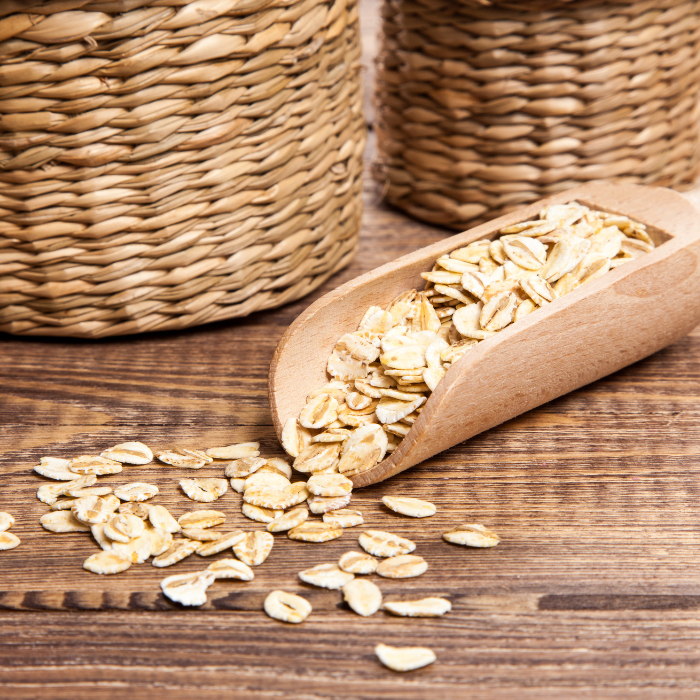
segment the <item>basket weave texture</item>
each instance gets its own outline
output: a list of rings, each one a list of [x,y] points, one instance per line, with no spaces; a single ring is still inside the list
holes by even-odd
[[[700,172],[700,3],[696,0],[580,0],[572,3],[565,0],[383,0],[383,42],[377,67],[377,131],[379,156],[373,170],[391,203],[426,221],[460,229],[551,194],[590,181],[613,179],[627,183],[656,184],[681,189],[692,185]]]
[[[360,55],[356,0],[60,0],[12,0],[0,3],[0,330],[17,334],[96,337],[184,327],[234,317],[283,304],[307,294],[350,260],[356,250],[361,214],[361,174],[365,127],[361,108]]]

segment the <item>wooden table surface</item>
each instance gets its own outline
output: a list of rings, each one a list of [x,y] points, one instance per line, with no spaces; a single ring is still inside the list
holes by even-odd
[[[31,471],[41,456],[91,455],[118,441],[141,440],[155,448],[169,445],[208,446],[260,439],[264,456],[282,455],[272,428],[267,399],[267,372],[272,353],[287,325],[318,295],[357,275],[448,234],[383,207],[371,181],[366,182],[366,215],[359,254],[350,267],[331,279],[319,293],[279,310],[188,331],[98,341],[0,338],[0,509],[14,513],[21,547],[0,553],[0,697],[4,699],[241,698],[339,698],[424,699],[697,698],[700,694],[700,521],[698,453],[700,449],[700,331],[631,367],[468,441],[389,481],[357,492],[353,502],[369,525],[413,538],[431,567],[423,577],[405,581],[377,580],[387,599],[441,594],[453,600],[453,611],[442,619],[395,618],[381,612],[366,620],[349,611],[338,592],[312,588],[298,581],[296,572],[356,548],[356,530],[326,544],[303,544],[278,535],[269,559],[252,582],[217,581],[204,609],[183,610],[158,594],[162,576],[202,569],[202,560],[194,556],[165,572],[145,563],[117,576],[99,577],[81,569],[84,558],[97,551],[89,535],[47,533],[38,522],[47,509],[34,495],[42,480]],[[431,646],[439,657],[434,665],[402,676],[380,666],[372,649],[378,643]],[[283,625],[261,612],[265,593],[278,588],[300,592],[313,603],[314,613],[300,626]],[[174,468],[127,467],[128,479],[153,481],[162,489],[158,499],[178,515],[192,506],[178,491],[177,478],[192,476]],[[459,522],[480,522],[499,532],[503,542],[492,550],[472,550],[445,544],[438,535]],[[437,503],[438,513],[427,521],[409,520],[385,510],[379,500],[385,493],[419,496]],[[257,527],[240,514],[240,495],[230,492],[217,503],[234,527]],[[114,484],[125,482],[125,473],[103,479]]]

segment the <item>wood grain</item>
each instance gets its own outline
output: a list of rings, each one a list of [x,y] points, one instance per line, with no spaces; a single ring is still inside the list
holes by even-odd
[[[132,436],[156,447],[173,443],[195,446],[261,438],[264,454],[280,454],[267,405],[267,370],[275,346],[288,324],[311,299],[280,310],[186,332],[99,342],[0,339],[0,509],[14,512],[22,545],[0,557],[0,695],[4,698],[78,698],[189,697],[410,698],[541,698],[696,697],[699,691],[700,537],[698,530],[700,336],[697,331],[647,359],[478,436],[382,484],[358,491],[354,502],[370,524],[412,537],[431,566],[425,576],[409,582],[379,581],[387,598],[447,594],[455,610],[442,620],[397,619],[381,613],[366,621],[348,611],[337,593],[313,589],[297,581],[296,572],[356,547],[352,529],[337,541],[315,546],[278,537],[272,554],[251,583],[217,582],[205,610],[183,611],[162,598],[157,586],[164,573],[144,564],[116,577],[98,577],[81,570],[82,560],[96,550],[87,535],[50,535],[37,522],[46,509],[33,495],[41,480],[30,469],[41,455],[89,453]],[[359,259],[325,288],[443,237],[443,232],[411,222],[376,204],[376,193],[368,183],[366,227]],[[439,656],[437,664],[406,676],[393,675],[378,664],[371,649],[378,642],[431,645]],[[311,600],[315,612],[301,627],[290,628],[268,619],[260,610],[266,593],[276,587],[300,592]],[[494,550],[466,550],[440,541],[440,533],[460,521],[482,522],[500,532],[503,542]],[[384,493],[426,497],[438,505],[437,515],[425,521],[410,521],[387,511],[379,501]],[[177,490],[178,469],[129,467],[129,478],[154,480],[163,490],[159,500],[181,514],[189,505]],[[235,525],[253,526],[240,515],[240,497],[230,492],[219,502]],[[197,570],[204,562],[195,558],[178,564],[177,571]],[[104,479],[121,484],[120,474]]]
[[[700,693],[700,506],[700,332],[696,331],[649,358],[477,436],[380,485],[358,491],[354,502],[370,524],[413,537],[431,567],[423,577],[409,581],[377,580],[388,598],[438,594],[450,596],[455,609],[443,619],[410,620],[379,613],[365,620],[347,610],[339,594],[299,583],[295,573],[354,547],[357,534],[349,530],[338,540],[318,546],[277,538],[269,560],[248,584],[232,581],[215,583],[206,610],[180,610],[159,596],[158,583],[164,573],[144,564],[115,577],[98,577],[80,569],[83,559],[96,550],[86,535],[49,535],[37,523],[47,508],[34,497],[40,479],[30,471],[40,456],[89,453],[120,440],[137,437],[152,445],[210,445],[260,437],[265,455],[280,454],[267,403],[267,372],[274,348],[289,323],[324,291],[395,258],[444,238],[445,232],[412,221],[378,204],[379,194],[368,181],[365,193],[365,223],[358,259],[315,295],[282,309],[190,331],[98,341],[30,340],[0,336],[0,509],[14,513],[22,546],[0,554],[0,697],[9,700],[95,700],[256,698],[423,700],[538,700],[632,698],[697,698]],[[439,660],[430,667],[400,677],[380,666],[371,649],[379,642],[433,647]],[[275,587],[303,593],[315,606],[311,617],[299,627],[285,626],[266,617],[260,610],[265,593]],[[484,523],[502,535],[502,544],[491,550],[468,550],[443,543],[438,534],[461,521]],[[410,521],[387,511],[379,501],[384,494],[418,495],[438,504],[438,514],[424,521]],[[180,470],[133,467],[128,477],[153,479],[163,488],[159,500],[181,514],[189,505],[176,489]],[[220,503],[232,522],[243,526],[238,495],[229,492]],[[168,572],[197,570],[204,562],[195,557]]]

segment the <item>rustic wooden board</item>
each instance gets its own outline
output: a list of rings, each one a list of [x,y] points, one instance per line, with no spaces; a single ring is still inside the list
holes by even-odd
[[[320,294],[357,275],[446,235],[378,205],[379,194],[367,183],[365,230],[357,260],[312,297],[280,310],[186,332],[97,341],[31,340],[0,336],[0,509],[14,513],[22,546],[0,554],[0,698],[53,700],[161,698],[302,698],[312,700],[339,698],[520,700],[697,697],[700,692],[700,542],[698,497],[700,489],[700,330],[645,360],[470,440],[382,484],[358,491],[354,500],[369,524],[413,537],[431,567],[422,578],[401,582],[376,579],[388,598],[438,594],[450,596],[455,609],[442,620],[410,620],[379,614],[365,620],[347,610],[338,593],[310,588],[296,579],[296,572],[355,547],[356,533],[349,529],[340,540],[320,545],[297,543],[278,535],[271,557],[250,583],[216,582],[205,610],[179,610],[157,593],[164,572],[145,564],[115,577],[98,577],[81,569],[82,560],[96,550],[88,535],[50,535],[37,522],[46,509],[34,496],[41,480],[30,471],[40,456],[89,453],[130,437],[155,446],[174,444],[198,446],[261,438],[264,455],[280,455],[267,405],[267,370],[275,345],[289,323]],[[438,663],[402,677],[380,667],[371,649],[378,643],[425,644],[436,650]],[[312,616],[298,628],[277,623],[260,612],[265,594],[276,587],[302,592],[315,606]],[[451,546],[439,540],[440,532],[464,520],[489,525],[504,538],[496,549],[478,551]],[[125,477],[155,481],[163,491],[157,499],[179,513],[190,507],[175,483],[185,472],[165,467],[132,468],[106,482],[123,483]],[[438,504],[438,514],[426,521],[411,521],[386,511],[379,501],[385,493],[425,497]],[[240,515],[240,496],[230,492],[219,503],[235,525],[255,526]],[[195,556],[166,573],[197,570],[204,563]]]
[[[545,698],[697,696],[699,688],[700,540],[698,525],[700,332],[694,333],[652,357],[475,438],[387,482],[358,491],[354,501],[370,524],[413,537],[431,566],[422,578],[406,582],[379,580],[387,597],[439,594],[451,597],[455,611],[441,620],[396,619],[382,613],[363,620],[349,611],[335,592],[314,589],[297,581],[296,572],[355,547],[356,533],[349,529],[340,540],[320,545],[298,543],[279,536],[270,557],[251,583],[217,582],[205,610],[181,611],[157,593],[163,572],[146,564],[114,577],[98,577],[80,569],[83,559],[96,550],[88,535],[50,535],[37,522],[46,509],[34,496],[41,479],[30,471],[39,456],[91,453],[119,440],[136,437],[155,447],[172,443],[197,446],[261,438],[264,454],[279,455],[266,397],[268,363],[285,326],[312,300],[308,300],[248,319],[180,333],[98,341],[0,339],[0,509],[14,513],[22,546],[0,554],[0,695],[4,698],[124,698],[139,695],[216,698],[236,687],[240,697],[269,697],[282,692],[291,697],[446,698]],[[326,288],[445,235],[376,205],[376,192],[368,184],[366,229],[360,253],[352,267],[327,284]],[[378,642],[431,645],[439,656],[437,664],[405,677],[390,673],[378,664],[371,649]],[[301,591],[315,606],[311,618],[299,627],[282,626],[260,612],[265,593],[274,588]],[[179,514],[190,507],[175,483],[186,472],[166,467],[128,467],[126,474],[103,478],[109,483],[144,478],[161,486],[160,500]],[[439,533],[464,520],[482,522],[500,533],[504,541],[493,550],[469,550],[442,543]],[[384,493],[427,497],[438,505],[438,515],[421,522],[390,514],[379,502]],[[229,492],[219,503],[236,526],[255,526],[240,515],[240,495]],[[168,572],[197,570],[204,562],[192,557]]]

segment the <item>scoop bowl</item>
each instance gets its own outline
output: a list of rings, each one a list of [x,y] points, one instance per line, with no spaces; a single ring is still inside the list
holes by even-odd
[[[387,306],[397,295],[412,288],[423,288],[421,273],[430,270],[435,259],[476,240],[496,237],[502,227],[535,217],[544,206],[577,201],[592,208],[623,215],[647,225],[647,231],[657,246],[654,250],[611,271],[520,320],[482,342],[452,365],[425,404],[421,413],[396,450],[376,466],[352,478],[356,487],[366,486],[388,478],[482,432],[648,356],[684,336],[700,322],[700,213],[678,193],[667,189],[633,185],[591,184],[560,193],[400,258],[348,282],[317,300],[292,323],[278,344],[270,367],[269,398],[274,425],[279,438],[287,417],[297,417],[309,393],[327,383],[326,362],[340,336],[356,329],[368,306]]]

